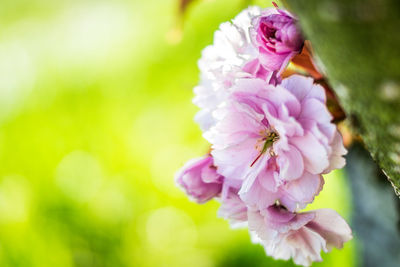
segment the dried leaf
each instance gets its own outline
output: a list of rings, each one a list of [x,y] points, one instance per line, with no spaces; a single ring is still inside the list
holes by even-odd
[[[313,62],[312,57],[312,49],[311,45],[309,41],[305,41],[305,43],[301,52],[301,53],[296,56],[292,59],[292,63],[296,65],[297,66],[302,68],[311,75],[314,79],[318,80],[323,78],[323,75],[318,71]]]

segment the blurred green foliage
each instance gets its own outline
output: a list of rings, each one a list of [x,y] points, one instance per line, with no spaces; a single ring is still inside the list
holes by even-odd
[[[199,1],[188,9],[182,33],[176,25],[177,0],[125,0],[105,1],[83,0],[1,0],[0,5],[0,266],[199,266],[292,266],[292,262],[274,261],[267,257],[260,246],[251,244],[246,230],[231,230],[227,222],[216,217],[218,202],[199,205],[190,202],[174,183],[173,174],[188,159],[205,153],[209,149],[193,119],[196,108],[191,102],[192,88],[198,81],[197,62],[201,49],[212,42],[213,33],[221,22],[232,18],[243,8],[246,1],[232,0]],[[327,177],[325,189],[317,199],[315,205],[334,208],[349,218],[350,208],[346,182],[339,172]],[[325,261],[314,266],[353,266],[352,241],[344,249],[324,256]]]

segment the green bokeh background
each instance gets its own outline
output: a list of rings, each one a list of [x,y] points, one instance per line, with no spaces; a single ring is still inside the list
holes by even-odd
[[[221,22],[232,19],[249,1],[229,0],[196,1],[186,13],[182,32],[177,29],[177,0],[123,0],[105,1],[81,0],[1,0],[0,5],[0,266],[188,266],[192,267],[231,266],[292,266],[292,262],[274,261],[266,257],[261,246],[252,244],[246,230],[232,230],[225,220],[215,217],[219,204],[215,201],[202,205],[191,203],[175,185],[173,177],[176,170],[189,159],[206,153],[208,146],[193,118],[197,109],[191,102],[193,86],[198,82],[199,73],[196,65],[201,49],[212,42],[213,33]],[[346,219],[351,217],[351,202],[345,178],[340,171],[326,176],[325,188],[310,208],[327,207],[337,209]],[[351,241],[342,249],[323,256],[325,261],[314,266],[353,266],[355,241]],[[269,1],[254,1],[262,6]]]

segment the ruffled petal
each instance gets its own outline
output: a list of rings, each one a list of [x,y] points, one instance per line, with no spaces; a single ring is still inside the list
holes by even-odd
[[[352,239],[352,233],[351,229],[344,219],[335,211],[330,209],[320,209],[315,211],[315,218],[305,226],[308,228],[317,233],[326,240],[327,246],[326,252],[330,251],[333,247],[342,248],[344,243]]]
[[[316,195],[321,191],[324,183],[324,181],[321,175],[305,172],[300,178],[296,180],[286,184],[283,188],[285,192],[290,198],[297,203],[302,204],[311,203]]]
[[[281,151],[278,158],[277,159],[277,163],[280,168],[280,176],[282,180],[289,181],[299,178],[304,171],[304,166],[303,159],[302,155],[297,148],[291,145],[289,145],[289,150],[287,151]]]
[[[324,173],[328,173],[333,170],[343,168],[346,162],[345,158],[343,156],[348,153],[347,152],[343,145],[342,137],[339,132],[336,132],[333,140],[331,146],[332,144],[332,152],[329,159],[329,164],[328,168],[324,170]]]
[[[303,137],[294,137],[289,140],[293,145],[299,149],[303,156],[305,168],[307,171],[313,174],[319,174],[323,172],[329,165],[328,155],[325,147],[310,133],[306,133]]]

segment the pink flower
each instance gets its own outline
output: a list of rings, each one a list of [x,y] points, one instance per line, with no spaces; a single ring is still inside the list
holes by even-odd
[[[320,254],[321,250],[328,253],[333,247],[342,248],[344,243],[352,239],[352,233],[350,228],[343,218],[333,210],[327,209],[322,209],[308,212],[298,213],[292,213],[279,206],[272,206],[261,211],[255,210],[248,212],[249,229],[254,235],[254,241],[263,245],[267,254],[277,259],[282,259],[287,260],[292,258],[295,263],[304,266],[308,266],[315,261],[322,261]]]
[[[336,168],[340,168],[345,164],[342,156],[346,151],[343,146],[335,125],[330,122],[332,118],[326,107],[324,90],[321,86],[313,84],[313,79],[295,75],[283,80],[281,84],[276,86],[271,85],[260,79],[240,79],[232,89],[232,93],[224,106],[220,106],[213,114],[217,124],[204,134],[205,138],[212,144],[212,154],[219,173],[225,177],[242,180],[243,184],[239,192],[240,196],[247,204],[258,205],[260,209],[270,206],[278,200],[289,209],[293,211],[300,208],[311,202],[316,194],[321,190],[323,183],[321,174]]]
[[[204,203],[217,196],[221,193],[223,177],[216,172],[216,168],[213,164],[213,159],[211,156],[207,156],[199,159],[193,159],[186,163],[182,168],[176,175],[176,181],[183,189],[189,196],[199,203]]]
[[[253,239],[263,245],[267,254],[279,259],[293,259],[295,263],[307,266],[314,261],[321,261],[320,250],[327,252],[334,246],[340,248],[352,238],[349,226],[336,212],[327,209],[298,213],[315,198],[324,185],[323,174],[344,166],[346,150],[343,146],[342,138],[332,121],[332,117],[327,109],[325,92],[322,87],[313,83],[313,79],[298,75],[294,75],[282,80],[281,74],[289,62],[302,49],[304,41],[296,25],[297,21],[291,14],[278,8],[262,10],[256,7],[250,7],[242,12],[230,22],[222,23],[214,35],[214,43],[203,50],[199,65],[201,72],[201,82],[194,90],[195,96],[193,101],[200,109],[195,118],[212,147],[211,154],[202,158],[189,161],[176,176],[176,181],[190,197],[201,204],[215,197],[222,203],[218,215],[228,220],[233,227],[248,226]]]
[[[259,51],[259,59],[261,64],[268,70],[277,72],[277,76],[279,76],[292,57],[301,51],[304,42],[300,30],[296,27],[297,20],[289,12],[276,8],[270,8],[263,11],[261,15],[253,20],[252,38]]]

